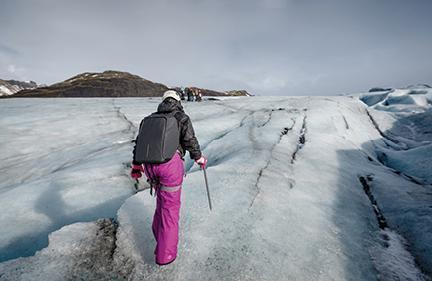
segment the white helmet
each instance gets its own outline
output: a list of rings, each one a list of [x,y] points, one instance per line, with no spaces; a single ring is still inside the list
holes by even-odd
[[[165,100],[167,98],[172,98],[178,101],[182,100],[181,99],[178,93],[174,90],[168,90],[164,92],[162,100]]]

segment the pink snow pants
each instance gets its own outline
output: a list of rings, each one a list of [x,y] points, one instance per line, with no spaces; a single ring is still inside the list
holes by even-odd
[[[162,164],[145,164],[145,173],[148,178],[156,178],[160,181],[156,191],[157,197],[156,208],[153,219],[152,228],[156,242],[155,255],[155,260],[158,265],[164,265],[172,262],[176,259],[177,254],[179,227],[179,221],[181,201],[181,186],[183,181],[184,171],[184,164],[178,152],[176,153],[171,160]]]

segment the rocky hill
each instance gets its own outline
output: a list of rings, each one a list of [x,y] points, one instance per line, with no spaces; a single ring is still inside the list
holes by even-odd
[[[230,96],[250,96],[252,95],[245,90],[230,90],[232,91],[227,91],[226,94]]]
[[[203,96],[223,96],[226,94],[223,92],[221,92],[208,89],[196,87],[189,87],[192,91],[196,91],[195,92],[199,90]]]
[[[113,71],[107,71],[100,73],[94,73],[86,72],[75,76],[62,82],[54,84],[50,86],[29,89],[25,89],[13,95],[13,97],[153,97],[162,96],[163,92],[169,88],[165,85],[147,80],[139,76],[125,72]],[[200,89],[204,96],[250,96],[246,91],[236,91],[220,92],[201,88],[193,87],[191,88]]]
[[[234,90],[222,92],[203,88],[195,87],[189,87],[190,89],[195,90],[200,90],[203,96],[252,96],[245,90]]]
[[[94,73],[86,72],[75,76],[62,82],[54,84],[50,86],[37,88],[30,90],[23,90],[13,96],[16,97],[146,97],[159,96],[169,88],[162,84],[153,82],[131,74],[126,72],[112,71],[107,71],[100,73]]]
[[[24,89],[33,89],[37,87],[38,85],[33,81],[26,82],[13,80],[4,80],[0,79],[0,96],[9,96],[14,94]]]

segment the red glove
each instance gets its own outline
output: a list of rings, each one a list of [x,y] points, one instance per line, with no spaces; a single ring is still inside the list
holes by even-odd
[[[137,165],[133,164],[132,167],[131,173],[131,177],[134,179],[137,179],[142,177],[142,172],[144,172],[142,165]]]
[[[207,164],[208,160],[205,156],[202,156],[198,159],[194,161],[202,168],[200,169],[206,169]]]

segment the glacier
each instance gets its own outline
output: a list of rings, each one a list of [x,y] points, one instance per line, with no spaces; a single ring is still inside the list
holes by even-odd
[[[146,191],[134,194],[134,182],[129,178],[132,144],[140,119],[157,109],[158,98],[79,99],[7,99],[0,102],[0,196],[0,280],[298,280],[431,280],[432,272],[432,122],[432,89],[414,88],[329,97],[243,97],[184,104],[186,113],[190,115],[204,154],[209,157],[208,174],[214,211],[208,209],[202,171],[186,156],[185,163],[187,172],[182,193],[179,254],[175,263],[164,267],[156,266],[153,255],[154,243],[151,231],[151,222],[156,200]]]

